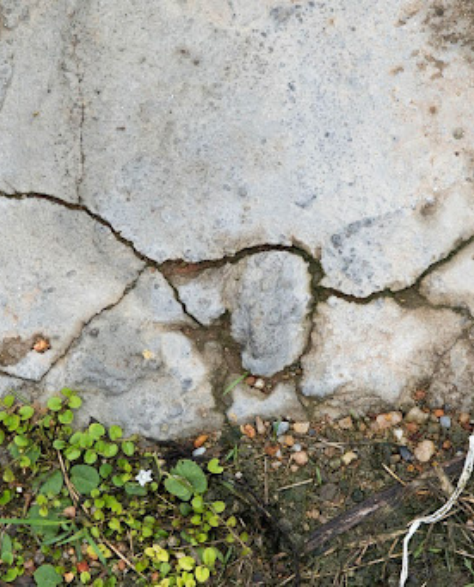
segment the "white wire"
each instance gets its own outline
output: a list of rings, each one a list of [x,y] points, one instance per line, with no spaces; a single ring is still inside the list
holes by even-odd
[[[434,513],[428,516],[416,519],[410,524],[408,532],[403,542],[403,559],[399,587],[404,587],[408,578],[409,568],[409,544],[410,540],[422,524],[432,524],[437,522],[444,518],[451,509],[464,489],[471,476],[474,466],[474,434],[469,437],[469,450],[465,460],[464,467],[455,490],[446,503]]]

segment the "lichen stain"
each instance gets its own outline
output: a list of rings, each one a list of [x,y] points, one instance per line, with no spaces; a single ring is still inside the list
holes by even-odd
[[[30,338],[26,340],[22,339],[19,335],[15,337],[6,337],[0,344],[0,365],[4,367],[14,365],[21,361],[31,350],[32,346],[32,341]]]
[[[457,45],[465,49],[468,49],[470,53],[474,53],[474,4],[473,0],[446,0],[442,1],[436,1],[428,8],[426,18],[424,22],[431,30],[431,43],[435,46],[442,49],[446,48],[451,45]]]

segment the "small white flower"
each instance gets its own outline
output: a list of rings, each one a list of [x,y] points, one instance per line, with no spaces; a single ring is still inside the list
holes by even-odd
[[[144,471],[146,470],[140,470],[138,474],[135,478],[135,479],[140,485],[141,486],[145,486],[147,483],[152,482],[152,471],[150,470]]]
[[[21,493],[23,492],[23,488],[19,486],[17,486],[16,489],[17,493]]]

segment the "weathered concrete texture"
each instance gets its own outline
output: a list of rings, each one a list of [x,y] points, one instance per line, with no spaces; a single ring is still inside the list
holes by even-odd
[[[245,385],[239,385],[233,390],[232,395],[233,403],[227,412],[227,416],[230,422],[235,423],[242,424],[250,422],[254,420],[256,416],[266,419],[290,418],[296,420],[307,419],[307,414],[296,396],[295,387],[292,383],[280,383],[274,389],[269,396],[255,389]]]
[[[449,310],[435,310],[427,308],[407,309],[401,307],[392,299],[380,299],[365,305],[351,303],[333,297],[318,307],[312,335],[312,349],[302,360],[304,375],[301,391],[306,395],[321,398],[333,395],[335,400],[341,395],[342,403],[340,407],[347,410],[348,402],[352,405],[351,397],[356,403],[358,395],[394,404],[419,385],[425,385],[433,376],[441,357],[462,335],[468,324],[463,317]],[[365,410],[369,407],[370,401],[366,400]]]
[[[0,398],[8,394],[9,393],[22,391],[22,395],[28,395],[23,392],[24,385],[25,387],[25,382],[20,379],[13,377],[0,373]]]
[[[429,389],[428,400],[431,405],[437,407],[443,406],[460,410],[472,411],[474,398],[473,392],[474,388],[474,333],[472,330],[444,354],[438,364]]]
[[[82,16],[77,52],[84,71],[82,86],[86,102],[83,142],[87,155],[81,194],[88,206],[105,217],[143,252],[158,261],[181,258],[191,261],[215,259],[253,245],[298,243],[317,255],[321,251],[326,278],[324,284],[361,297],[386,288],[399,289],[412,283],[432,262],[446,255],[458,241],[474,234],[474,213],[471,196],[474,74],[468,49],[460,51],[457,44],[439,46],[439,19],[432,3],[349,1],[289,4],[276,0],[243,0],[236,6],[212,1],[180,3],[170,0],[155,3],[144,0],[92,0]],[[456,26],[458,37],[469,36],[469,29],[461,20]]]
[[[0,198],[0,370],[16,376],[38,381],[50,367],[66,350],[74,338],[80,334],[83,324],[106,307],[120,300],[128,284],[132,283],[143,265],[128,248],[118,242],[109,230],[82,213],[67,209],[44,200],[15,200]],[[37,350],[32,349],[38,343]]]
[[[269,376],[274,374],[295,361],[302,353],[308,340],[310,325],[309,312],[311,303],[310,276],[307,263],[297,255],[286,252],[273,251],[251,255],[232,265],[228,264],[216,270],[205,270],[197,279],[175,280],[180,297],[190,314],[194,316],[202,323],[208,325],[227,310],[231,315],[231,335],[242,346],[242,361],[244,368],[255,374]]]
[[[138,432],[156,438],[178,437],[218,427],[222,422],[222,417],[214,411],[214,401],[211,390],[209,360],[199,353],[192,343],[179,329],[191,325],[191,320],[184,314],[171,289],[160,273],[148,269],[140,278],[136,286],[117,306],[94,319],[84,331],[80,339],[63,359],[51,370],[45,381],[46,390],[51,393],[67,384],[82,393],[85,401],[81,413],[82,422],[91,416],[107,424],[121,424],[128,433]]]
[[[76,64],[74,58],[74,28],[71,20],[73,3],[69,0],[62,2],[38,0],[1,0],[0,10],[0,190],[8,193],[33,192],[50,194],[71,202],[77,200],[77,185],[81,172],[80,129],[82,110]]]
[[[432,272],[423,280],[420,287],[420,291],[431,303],[468,309],[472,316],[474,316],[474,242],[464,248],[448,262]]]

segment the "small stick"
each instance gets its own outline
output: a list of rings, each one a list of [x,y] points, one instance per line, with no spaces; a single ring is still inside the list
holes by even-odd
[[[268,464],[266,456],[264,459],[264,501],[265,505],[268,505],[269,498],[268,485],[268,474],[267,476],[268,470],[267,471]]]
[[[68,477],[62,456],[59,450],[57,452],[58,458],[64,478],[67,487],[72,499],[77,507],[79,500],[79,496],[77,492]]]
[[[105,544],[120,558],[125,562],[125,564],[141,577],[145,579],[147,578],[141,573],[142,572],[137,571],[136,567],[116,548],[104,537],[102,535],[102,539]]]
[[[386,464],[382,463],[382,466],[389,475],[391,476],[403,486],[405,486],[407,485],[405,481],[404,481],[399,477],[395,474],[395,472],[390,469]]]
[[[282,491],[296,487],[302,486],[308,484],[315,481],[314,480],[312,477],[311,479],[309,479],[302,481],[289,485],[282,487],[277,489],[277,491]]]

